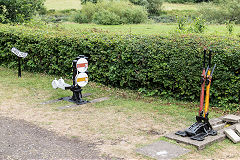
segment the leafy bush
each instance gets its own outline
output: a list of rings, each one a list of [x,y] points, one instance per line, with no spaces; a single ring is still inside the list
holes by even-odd
[[[81,53],[89,57],[89,80],[118,87],[127,88],[144,92],[150,95],[158,95],[164,97],[172,97],[180,100],[195,101],[199,101],[200,85],[200,78],[202,66],[203,49],[206,47],[214,51],[212,64],[217,64],[213,77],[213,82],[211,88],[211,95],[210,104],[226,108],[233,107],[233,111],[239,106],[240,92],[240,52],[239,39],[232,38],[231,36],[224,37],[218,36],[203,36],[191,34],[187,35],[177,35],[161,36],[157,35],[153,36],[149,35],[117,35],[108,33],[76,32],[45,30],[40,30],[18,26],[0,25],[0,61],[2,65],[16,68],[15,64],[17,57],[9,51],[14,47],[29,54],[24,60],[23,65],[23,69],[28,71],[43,72],[71,78],[72,74],[71,64],[73,59]]]
[[[77,13],[73,15],[73,21],[77,23],[89,23],[90,21],[85,14],[82,14],[82,12],[77,12]]]
[[[152,16],[154,15],[157,16],[155,15],[160,15],[161,12],[162,14],[162,7],[163,1],[161,0],[130,0],[130,2],[136,5],[145,6],[143,7],[147,8],[148,13]]]
[[[219,23],[223,24],[227,21],[233,21],[237,24],[240,24],[240,0],[219,0],[219,3],[215,4],[211,3],[208,3],[202,6],[199,11],[207,21],[214,23]]]
[[[194,19],[194,22],[193,22],[191,27],[192,31],[196,32],[197,33],[203,33],[206,28],[206,24],[205,20],[200,17],[198,17]]]
[[[166,2],[175,3],[194,3],[207,2],[214,1],[212,2],[217,2],[220,0],[165,0]]]
[[[102,10],[98,12],[93,15],[93,22],[97,24],[110,25],[117,25],[121,23],[120,21],[120,17],[113,12],[111,12],[107,10]]]
[[[93,22],[99,24],[109,24],[107,25],[116,24],[133,24],[142,23],[146,21],[147,19],[147,12],[144,8],[140,6],[136,6],[128,2],[118,1],[102,1],[104,2],[99,2],[95,4],[93,3],[86,3],[83,7],[81,11],[75,15],[74,21],[80,23]]]
[[[197,18],[192,19],[186,16],[182,16],[184,17],[177,17],[177,32],[182,32],[189,33],[193,32],[194,33],[203,33],[206,28],[205,20],[200,17],[195,17]]]
[[[32,16],[36,14],[37,11],[43,12],[45,13],[46,11],[43,6],[44,4],[44,0],[0,0],[0,16],[1,14],[4,18],[5,19],[1,19],[0,18],[1,22],[7,23],[5,22],[24,22],[25,20],[29,20]]]
[[[235,23],[234,22],[229,20],[229,21],[226,22],[226,27],[228,31],[229,34],[232,34],[233,32]]]
[[[81,2],[81,4],[85,4],[89,2],[93,3],[97,3],[99,1],[97,0],[80,0]]]
[[[162,3],[164,3],[160,0],[148,0],[148,4],[146,6],[149,14],[152,15],[160,15],[160,14],[162,11],[161,6],[162,8]]]

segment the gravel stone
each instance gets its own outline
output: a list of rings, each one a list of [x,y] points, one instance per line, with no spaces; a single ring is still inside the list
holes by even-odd
[[[0,134],[1,132],[0,141],[0,159],[20,159],[18,160],[25,159],[48,159],[74,160],[77,159],[107,159],[99,156],[100,152],[96,149],[95,144],[89,142],[78,140],[80,139],[74,138],[70,139],[62,136],[59,136],[55,133],[39,127],[28,122],[23,120],[15,120],[10,118],[4,117],[0,117]]]

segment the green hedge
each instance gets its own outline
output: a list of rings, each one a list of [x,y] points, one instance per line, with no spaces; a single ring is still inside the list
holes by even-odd
[[[66,76],[71,77],[71,62],[78,54],[83,54],[89,57],[89,71],[90,81],[98,82],[113,86],[138,90],[149,95],[159,95],[163,97],[172,97],[179,100],[198,101],[200,93],[200,77],[202,69],[202,59],[204,47],[210,48],[214,51],[213,62],[217,64],[211,89],[211,104],[217,106],[233,109],[238,109],[239,105],[240,87],[240,51],[239,40],[234,38],[214,36],[186,35],[157,36],[141,35],[116,35],[105,33],[93,33],[89,32],[75,33],[70,33],[62,31],[57,31],[30,29],[19,26],[12,26],[0,25],[0,61],[3,65],[8,66],[16,67],[16,56],[11,53],[10,48],[15,47],[30,54],[24,61],[23,70],[35,72],[43,72],[59,76]]]

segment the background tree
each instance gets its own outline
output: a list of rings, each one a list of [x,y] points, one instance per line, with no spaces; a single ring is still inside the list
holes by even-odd
[[[38,12],[45,10],[44,7],[44,1],[46,0],[0,0],[0,20],[2,23],[11,22],[23,22],[26,20],[28,20],[34,15]]]

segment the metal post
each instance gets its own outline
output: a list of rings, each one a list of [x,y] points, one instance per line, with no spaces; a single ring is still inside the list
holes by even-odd
[[[18,57],[18,77],[21,77],[21,59],[22,58]]]
[[[73,77],[72,78],[74,87],[76,85],[76,81],[75,80],[77,73],[77,67],[76,69],[77,60],[73,60],[73,67],[72,65],[73,69]]]

